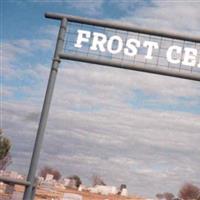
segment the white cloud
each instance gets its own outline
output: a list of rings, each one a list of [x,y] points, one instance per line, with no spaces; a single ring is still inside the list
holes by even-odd
[[[64,0],[64,3],[67,3],[67,5],[80,11],[83,13],[90,15],[97,15],[101,13],[102,9],[102,5],[104,1],[102,0],[97,0],[93,1],[93,0],[75,1],[72,1]]]
[[[59,25],[48,25],[43,27],[42,26],[39,30],[39,33],[40,35],[45,37],[49,37],[54,40],[56,40],[59,29]]]
[[[7,41],[4,41],[2,45],[3,59],[9,60],[9,58],[12,62],[14,58],[15,60],[17,56],[19,57],[25,54],[30,54],[35,51],[40,49],[41,50],[49,50],[49,49],[54,47],[54,45],[52,45],[56,42],[51,39],[44,39],[45,37],[42,39],[19,39]]]
[[[123,17],[122,19],[123,21],[132,22],[140,26],[153,29],[169,31],[189,34],[194,35],[198,35],[200,28],[200,18],[199,14],[200,4],[196,1],[159,1],[153,0],[150,5],[147,5],[140,8],[140,7],[134,12],[129,11],[129,16]]]
[[[55,160],[60,161],[59,168],[66,176],[71,174],[78,173],[89,185],[89,180],[92,173],[98,173],[104,176],[110,184],[119,184],[127,180],[127,184],[131,187],[130,190],[139,194],[154,193],[160,190],[164,190],[164,186],[157,184],[159,183],[168,180],[166,187],[174,191],[178,189],[180,183],[188,179],[200,184],[197,178],[198,174],[197,167],[200,161],[198,157],[200,151],[198,143],[200,135],[199,116],[194,114],[179,112],[166,112],[142,109],[138,110],[129,107],[124,99],[131,97],[133,88],[138,88],[148,93],[154,92],[159,93],[155,87],[157,79],[158,88],[164,93],[169,90],[176,83],[177,88],[182,87],[189,92],[188,96],[195,96],[188,88],[193,88],[198,91],[195,84],[189,81],[182,81],[178,82],[172,79],[157,77],[121,70],[115,70],[102,67],[71,62],[64,63],[59,70],[47,128],[40,162],[40,168],[46,164],[54,166]],[[15,159],[12,168],[21,169],[21,158],[17,159],[21,155],[14,152],[30,152],[23,156],[24,170],[27,169],[33,143],[33,139],[35,135],[40,111],[40,107],[44,93],[45,83],[40,88],[36,88],[26,91],[34,94],[32,98],[17,103],[16,101],[5,104],[4,119],[5,132],[7,133],[14,143],[13,152]],[[49,71],[44,67],[40,73],[35,72],[41,67],[36,67],[31,73],[44,74],[40,76],[46,79]],[[185,95],[182,91],[175,94],[171,91],[169,94],[165,94],[166,98]],[[151,180],[153,176],[156,183],[151,187],[148,186],[147,182]],[[147,193],[142,190],[142,184],[146,186]],[[40,101],[36,101],[33,97],[39,97]],[[128,180],[131,173],[134,179]],[[21,140],[25,141],[20,145],[18,145]],[[149,84],[147,88],[147,80]],[[109,178],[106,174],[110,174]]]

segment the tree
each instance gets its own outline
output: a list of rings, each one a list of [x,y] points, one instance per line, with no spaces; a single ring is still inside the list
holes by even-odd
[[[172,193],[166,192],[163,194],[165,199],[168,200],[173,200],[174,199],[174,195]]]
[[[79,176],[75,175],[71,175],[73,176],[68,177],[68,179],[73,180],[75,183],[75,187],[78,188],[82,183],[82,182]]]
[[[97,185],[106,185],[102,178],[99,176],[95,174],[92,176],[92,185],[93,187]]]
[[[162,193],[160,193],[156,195],[157,199],[162,199],[169,200],[173,200],[174,199],[174,195],[172,193],[166,192],[164,193],[160,194]]]
[[[1,128],[0,130],[0,170],[4,170],[8,167],[7,166],[11,164],[11,157],[10,153],[11,145],[10,140],[4,136],[3,137],[3,132]]]
[[[159,199],[159,200],[164,198],[163,194],[159,193],[157,195],[156,193],[156,198]]]
[[[183,185],[179,192],[179,197],[184,200],[192,200],[190,199],[199,200],[200,198],[200,188],[199,188],[196,186],[190,183],[187,183]]]
[[[43,167],[41,170],[40,169],[39,176],[40,176],[44,178],[46,178],[47,174],[49,174],[53,175],[53,178],[58,181],[61,177],[61,173],[59,171],[48,166]]]

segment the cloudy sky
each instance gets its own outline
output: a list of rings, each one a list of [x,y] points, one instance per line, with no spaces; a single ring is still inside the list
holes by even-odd
[[[118,186],[122,183],[127,184],[130,193],[148,197],[152,197],[159,192],[172,192],[176,194],[182,184],[186,182],[192,182],[200,187],[200,149],[199,145],[200,135],[200,86],[198,82],[131,71],[69,61],[62,61],[58,75],[44,140],[38,170],[47,165],[54,167],[61,171],[64,176],[79,174],[86,186],[91,183],[92,174],[99,174],[108,185],[114,185]],[[26,1],[5,1],[1,2],[1,17],[2,21],[1,34],[2,55],[1,60],[1,125],[6,135],[11,139],[13,163],[8,169],[27,174],[29,164],[45,92],[59,25],[59,21],[44,19],[45,11],[57,12],[99,19],[112,20],[158,30],[183,33],[193,35],[199,35],[200,29],[200,0],[186,1],[126,0],[119,1],[115,0],[86,0]]]

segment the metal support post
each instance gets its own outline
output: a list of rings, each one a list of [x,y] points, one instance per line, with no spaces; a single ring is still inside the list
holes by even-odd
[[[23,200],[30,200],[34,199],[35,188],[33,188],[37,186],[34,186],[35,182],[35,177],[40,153],[44,135],[44,133],[47,121],[50,106],[55,83],[58,69],[60,61],[59,54],[63,51],[64,41],[66,31],[67,23],[67,18],[62,18],[61,20],[60,29],[58,34],[56,46],[52,63],[51,71],[49,77],[49,79],[46,92],[43,106],[42,110],[38,129],[35,141],[31,162],[27,179],[28,182],[30,182],[30,185],[26,186],[23,198]]]

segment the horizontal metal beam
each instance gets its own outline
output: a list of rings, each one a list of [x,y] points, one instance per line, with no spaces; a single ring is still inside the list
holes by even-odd
[[[200,37],[190,36],[176,33],[164,32],[151,29],[152,30],[148,29],[134,26],[130,24],[121,23],[113,21],[109,21],[93,19],[90,19],[77,16],[68,15],[56,13],[48,13],[50,12],[45,13],[45,15],[46,18],[61,20],[66,17],[69,22],[74,22],[86,24],[91,25],[104,27],[116,29],[126,31],[136,32],[139,33],[152,35],[162,37],[174,39],[200,43]]]
[[[31,183],[23,180],[8,178],[4,177],[0,177],[0,182],[2,182],[6,184],[13,184],[27,186],[31,185]]]
[[[64,53],[59,54],[60,58],[65,59],[76,61],[84,62],[101,65],[105,65],[107,66],[121,68],[138,71],[145,72],[162,75],[173,77],[186,79],[196,81],[200,81],[200,72],[199,74],[195,73],[187,73],[189,72],[171,70],[167,68],[166,69],[162,69],[158,67],[137,66],[137,65],[126,63],[122,63],[115,61],[110,61],[106,59],[98,59],[85,56],[75,55],[68,54]]]

